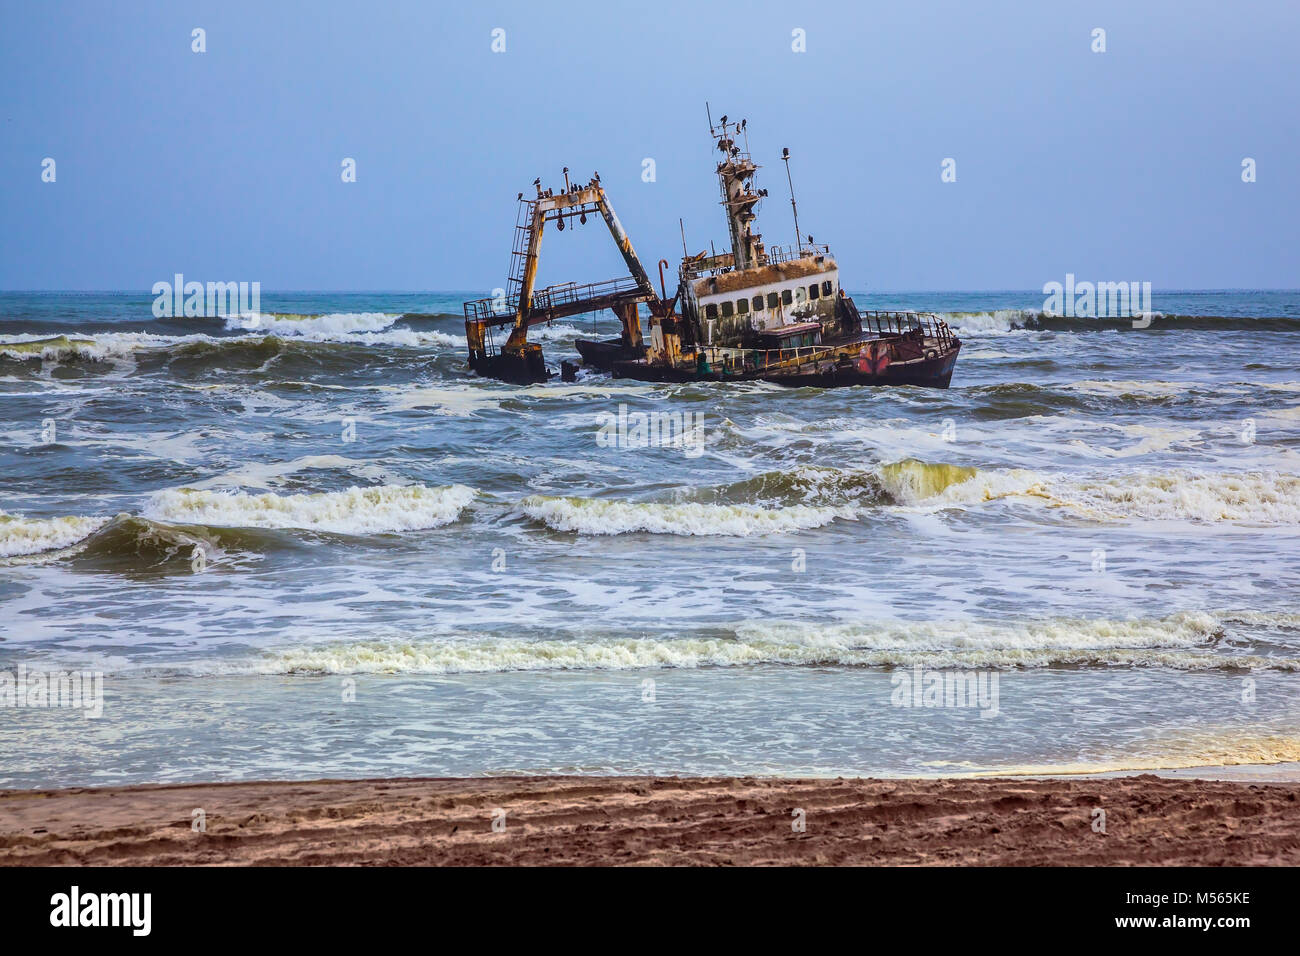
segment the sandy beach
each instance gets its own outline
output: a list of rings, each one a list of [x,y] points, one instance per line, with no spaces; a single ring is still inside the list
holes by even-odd
[[[1300,865],[1300,783],[1145,776],[1038,779],[817,779],[621,777],[523,777],[242,783],[0,791],[0,865],[1227,865]],[[1105,810],[1105,832],[1098,832],[1099,810]]]

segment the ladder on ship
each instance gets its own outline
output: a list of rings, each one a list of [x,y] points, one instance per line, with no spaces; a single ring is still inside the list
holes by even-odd
[[[536,209],[536,203],[524,199],[520,196],[518,204],[506,290],[506,305],[516,311],[523,288],[529,257],[529,239],[534,227],[533,221]]]

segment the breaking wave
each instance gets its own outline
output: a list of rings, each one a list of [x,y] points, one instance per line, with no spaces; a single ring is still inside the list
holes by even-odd
[[[256,659],[196,663],[186,671],[199,674],[470,673],[552,670],[622,670],[770,665],[880,667],[1027,668],[1062,666],[1166,667],[1183,670],[1300,670],[1299,658],[1228,653],[1221,646],[1225,622],[1210,613],[1188,612],[1165,617],[1124,620],[1049,619],[1013,625],[956,621],[934,623],[889,621],[872,623],[820,625],[777,622],[749,622],[736,627],[731,636],[664,639],[637,637],[598,640],[497,638],[426,640],[392,637],[346,643],[307,645],[269,652]]]
[[[951,487],[970,481],[978,474],[976,468],[942,463],[930,463],[912,459],[907,459],[885,465],[880,468],[881,482],[890,499],[898,504],[930,499],[942,494]]]
[[[207,336],[172,336],[147,333],[120,333],[114,332],[82,337],[71,337],[64,335],[45,337],[27,334],[10,337],[0,341],[0,356],[19,361],[68,361],[78,359],[93,361],[105,361],[117,358],[129,358],[138,352],[166,348],[191,338],[206,340]]]
[[[790,532],[823,526],[838,518],[853,520],[856,516],[853,509],[794,505],[781,508],[766,508],[750,505],[695,502],[665,503],[535,495],[524,499],[520,507],[526,515],[557,531],[594,535],[611,535],[634,532],[643,532],[698,536],[742,536]]]
[[[76,552],[76,561],[116,567],[121,570],[136,571],[152,569],[172,564],[189,567],[197,549],[202,548],[204,562],[220,562],[229,549],[252,550],[247,543],[234,539],[223,540],[220,534],[206,528],[173,526],[138,516],[123,514],[112,519],[83,542]]]
[[[1040,313],[1031,310],[1011,309],[983,312],[958,312],[938,313],[957,335],[972,335],[1005,333],[1032,328],[1031,324]]]
[[[907,459],[868,470],[805,466],[786,472],[767,472],[728,485],[680,492],[678,500],[650,501],[533,495],[518,502],[518,512],[552,530],[586,535],[655,534],[744,537],[793,533],[858,519],[883,508],[925,512],[975,508],[994,501],[1036,501],[1083,519],[1103,522],[1129,520],[1223,522],[1272,527],[1300,525],[1300,477],[1270,472],[1212,473],[1137,473],[1120,477],[1085,477],[1043,474],[1023,469],[991,469]],[[426,486],[417,484],[352,487],[342,491],[286,494],[180,488],[155,492],[137,517],[185,529],[262,528],[362,535],[433,529],[456,521],[478,493],[466,485]],[[21,517],[0,512],[0,559],[56,552],[82,542],[111,521],[105,516]]]
[[[72,554],[99,558],[132,556],[146,559],[144,564],[161,563],[183,553],[188,561],[195,545],[203,545],[209,559],[226,550],[255,551],[274,542],[251,533],[247,529],[306,531],[352,535],[362,535],[433,529],[456,521],[478,492],[466,486],[385,485],[365,488],[353,487],[343,491],[284,495],[169,488],[154,495],[139,515],[26,518],[0,512],[0,560],[41,555],[54,558]]]
[[[353,487],[343,491],[288,495],[173,489],[157,493],[145,508],[144,515],[153,519],[190,525],[311,530],[342,534],[359,535],[430,529],[454,522],[477,493],[465,485],[430,487],[420,485],[385,485],[366,488]]]
[[[45,519],[0,519],[0,558],[9,563],[30,563],[34,560],[72,559],[79,563],[125,571],[147,570],[172,563],[190,565],[196,547],[202,547],[205,562],[220,561],[228,550],[253,551],[255,543],[236,533],[194,526],[175,526],[124,513],[111,518],[100,516]]]
[[[1225,521],[1274,526],[1300,524],[1300,477],[1272,472],[1198,473],[1192,472],[1134,473],[1119,477],[1092,478],[1045,475],[1023,469],[979,470],[965,480],[946,484],[941,490],[925,496],[904,492],[896,499],[901,504],[928,507],[962,507],[998,499],[1036,498],[1096,520],[1179,520],[1201,522]],[[920,464],[923,471],[934,466]]]
[[[801,465],[788,470],[768,471],[722,486],[692,490],[682,493],[687,500],[705,503],[760,504],[769,503],[779,506],[791,504],[806,504],[835,507],[850,503],[867,505],[886,501],[886,492],[879,473],[869,469],[842,469],[826,466]]]
[[[529,329],[528,337],[531,341],[542,342],[558,342],[567,341],[582,335],[583,331],[571,325],[562,324],[560,325],[541,325]]]
[[[1136,472],[1117,477],[1097,477],[1047,474],[1025,469],[987,469],[937,462],[906,459],[866,470],[801,467],[788,472],[767,473],[723,488],[726,494],[741,492],[816,501],[824,505],[892,506],[923,509],[969,508],[1000,499],[1037,499],[1094,520],[1183,520],[1201,522],[1231,522],[1275,526],[1300,524],[1300,476],[1267,471],[1203,473],[1190,471]]]
[[[109,521],[108,517],[90,516],[66,516],[50,518],[25,518],[0,511],[0,558],[11,558],[67,548],[81,541]]]
[[[413,330],[379,325],[377,330],[347,331],[322,325],[301,325],[298,319],[274,319],[270,330],[236,335],[162,335],[144,332],[110,332],[72,337],[64,335],[43,337],[27,334],[0,339],[0,356],[13,361],[108,361],[153,355],[165,358],[205,357],[219,362],[223,356],[235,357],[257,351],[268,358],[285,350],[307,347],[387,347],[447,350],[465,348],[465,336],[434,330]],[[344,319],[349,316],[304,317],[303,322]]]
[[[1044,474],[1025,469],[980,469],[970,466],[906,459],[872,468],[846,469],[812,466],[762,473],[730,484],[680,492],[677,501],[649,501],[532,495],[521,502],[522,513],[556,531],[593,535],[610,535],[639,532],[685,535],[745,536],[792,532],[824,526],[837,519],[854,520],[881,508],[928,511],[975,508],[992,501],[1040,501],[1080,518],[1097,521],[1168,520],[1272,526],[1300,525],[1300,477],[1271,472],[1201,473],[1190,472],[1136,473],[1115,478]]]
[[[378,332],[387,329],[403,316],[395,314],[367,312],[363,313],[335,313],[316,315],[273,313],[247,313],[224,317],[225,326],[228,330],[255,331],[267,332],[277,335],[307,335],[344,336],[359,332]]]
[[[907,459],[873,468],[843,469],[826,466],[801,465],[789,470],[765,472],[727,485],[686,492],[689,500],[745,504],[752,503],[771,503],[779,506],[798,503],[837,508],[849,504],[864,506],[901,504],[933,497],[952,485],[968,480],[978,473],[974,467]]]

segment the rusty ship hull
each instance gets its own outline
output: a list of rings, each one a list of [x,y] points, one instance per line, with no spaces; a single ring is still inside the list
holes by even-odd
[[[744,364],[701,368],[675,368],[653,365],[642,359],[615,359],[611,361],[586,363],[610,372],[615,377],[662,383],[767,381],[780,386],[830,388],[857,386],[911,386],[943,389],[949,387],[960,348],[959,344],[931,356],[891,363],[883,369],[864,367],[859,361],[839,362],[831,358],[810,367],[784,373],[761,368],[761,361],[748,366]]]
[[[603,340],[578,339],[575,344],[586,365],[610,372],[616,377],[658,382],[729,381],[763,380],[790,387],[905,386],[948,388],[962,344],[937,315],[908,312],[859,312],[847,294],[834,303],[838,323],[850,332],[822,342],[814,322],[791,328],[808,330],[817,343],[789,349],[762,349],[763,336],[752,337],[750,348],[701,347],[694,349],[695,363],[656,363],[647,348],[630,348],[622,338]]]

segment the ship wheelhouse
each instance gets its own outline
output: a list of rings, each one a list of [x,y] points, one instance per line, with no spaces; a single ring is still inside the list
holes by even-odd
[[[841,332],[835,304],[840,292],[838,265],[825,247],[814,250],[805,249],[799,257],[774,255],[773,260],[740,271],[726,267],[702,268],[690,259],[682,264],[681,303],[684,316],[692,323],[702,344],[738,347],[757,347],[758,337],[795,325],[816,322],[828,338]]]

